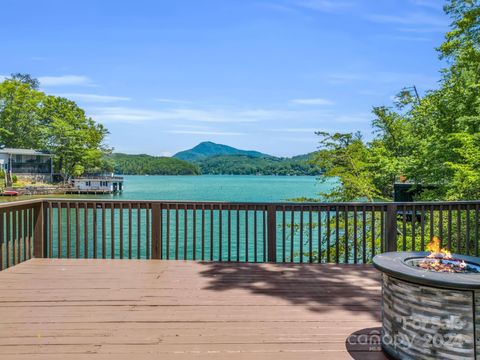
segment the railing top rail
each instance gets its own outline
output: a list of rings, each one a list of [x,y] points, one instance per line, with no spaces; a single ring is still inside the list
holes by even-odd
[[[37,200],[47,202],[78,202],[82,203],[89,202],[99,203],[97,202],[112,203],[146,203],[169,204],[196,204],[229,205],[259,205],[282,206],[367,206],[386,206],[390,205],[403,206],[421,206],[450,205],[475,205],[480,204],[480,200],[458,201],[431,201],[409,202],[293,202],[289,201],[281,202],[254,202],[218,201],[183,200],[132,200],[92,198],[45,198]]]
[[[26,200],[12,201],[4,202],[0,203],[0,209],[4,208],[8,208],[15,207],[32,205],[39,204],[43,203],[45,199],[30,199]]]

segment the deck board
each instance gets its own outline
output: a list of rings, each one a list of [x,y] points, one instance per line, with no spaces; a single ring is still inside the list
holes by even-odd
[[[352,334],[375,334],[380,325],[380,291],[379,274],[369,265],[351,265],[204,263],[197,262],[148,260],[72,260],[34,259],[0,272],[0,359],[76,359],[80,360],[113,359],[279,359],[386,359],[376,346],[346,343]]]

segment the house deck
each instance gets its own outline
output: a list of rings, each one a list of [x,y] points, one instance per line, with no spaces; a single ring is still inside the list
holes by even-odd
[[[375,344],[357,343],[359,334],[377,334],[380,326],[380,276],[371,266],[351,265],[204,263],[190,261],[134,260],[99,260],[33,259],[0,272],[0,356],[2,360],[25,359],[59,360],[68,359],[116,359],[267,359],[386,359]]]

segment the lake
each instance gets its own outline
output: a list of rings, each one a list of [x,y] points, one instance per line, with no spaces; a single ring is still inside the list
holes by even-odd
[[[307,197],[311,198],[318,197],[318,193],[329,189],[331,185],[319,183],[317,177],[309,176],[251,176],[229,175],[204,175],[202,176],[125,176],[125,189],[123,193],[112,197],[121,200],[185,200],[206,201],[277,202],[300,197]]]

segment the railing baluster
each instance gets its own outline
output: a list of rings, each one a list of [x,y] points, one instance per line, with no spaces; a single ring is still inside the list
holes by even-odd
[[[148,204],[147,203],[145,208],[146,224],[146,259],[150,259],[151,257],[150,251],[151,247],[150,240],[150,205]]]
[[[358,240],[357,238],[358,234],[357,227],[358,223],[357,214],[357,209],[355,206],[353,209],[353,249],[353,260],[354,264],[357,264],[358,262]]]
[[[223,244],[222,233],[222,220],[223,222],[222,213],[222,205],[219,205],[219,260],[221,263],[222,259],[222,253],[223,249],[222,242]]]
[[[339,207],[337,204],[335,207],[335,262],[339,264],[340,258],[340,237],[339,230],[340,232],[339,225]]]
[[[263,262],[264,262],[268,261],[267,248],[267,209],[263,209],[262,211],[263,233]],[[276,258],[277,248],[277,241],[275,244],[275,256]],[[275,208],[273,214],[274,212],[275,221],[276,223],[276,210]],[[275,240],[276,238],[276,225],[275,227]]]
[[[184,217],[184,254],[183,259],[187,261],[188,245],[187,247],[188,237],[188,212],[187,205],[185,205],[184,212],[183,211]]]
[[[7,209],[6,216],[6,243],[5,253],[6,261],[6,268],[10,268],[10,252],[11,232],[11,228],[10,217],[11,211]]]
[[[466,217],[466,232],[465,239],[466,237],[465,249],[465,253],[466,255],[470,255],[470,210],[468,205],[466,205],[466,213],[465,211]]]
[[[4,263],[4,257],[5,259],[4,251],[4,247],[6,242],[5,231],[4,224],[5,226],[4,218],[5,214],[3,210],[0,210],[0,271],[4,269],[5,268]]]
[[[286,261],[286,211],[285,206],[282,206],[282,262],[285,263]]]
[[[255,263],[258,262],[257,255],[257,208],[258,207],[254,206],[254,244],[254,261]]]
[[[197,212],[197,207],[195,203],[193,206],[193,246],[193,260],[196,260],[197,245],[196,241],[197,237],[197,220],[196,216]]]
[[[457,232],[456,243],[456,252],[459,253],[460,253],[461,249],[461,209],[460,205],[457,205],[457,224],[456,228]]]
[[[295,212],[293,204],[291,207],[291,219],[290,223],[291,227],[290,248],[290,262],[293,263],[294,261],[294,245],[295,225]]]
[[[249,212],[248,205],[246,205],[245,214],[245,261],[248,262],[249,262]]]
[[[112,202],[110,205],[110,236],[111,254],[111,259],[115,259],[115,203]]]
[[[474,234],[475,245],[474,243],[475,251],[475,256],[478,257],[479,255],[479,248],[478,244],[479,238],[478,240],[479,234],[479,218],[478,214],[479,210],[479,205],[477,204],[476,203],[475,208],[474,223],[475,221],[474,230]]]
[[[18,241],[17,260],[17,264],[21,262],[22,262],[22,252],[23,248],[22,244],[23,240],[23,210],[19,210],[18,213]]]
[[[414,204],[412,207],[412,216],[411,223],[412,231],[412,238],[411,251],[415,251],[416,249],[416,208]],[[408,249],[401,249],[405,251]]]
[[[321,208],[322,207],[318,206],[318,250],[318,257],[317,262],[320,263],[322,262],[322,213]]]
[[[119,206],[119,241],[120,259],[123,259],[124,257],[124,235],[123,208],[123,203],[120,203]]]
[[[312,208],[313,207],[309,206],[309,248],[309,263],[312,263],[313,261],[313,233],[312,214]]]
[[[129,201],[128,206],[128,259],[132,259],[133,238],[132,229],[132,205]]]
[[[58,202],[57,205],[57,256],[58,258],[62,258],[63,253],[62,252],[62,243],[63,237],[62,239],[63,234],[62,229],[62,206],[60,202]]]
[[[213,205],[211,205],[209,206],[210,214],[210,261],[213,261],[214,259],[214,210]]]
[[[66,257],[69,258],[71,257],[71,219],[70,208],[70,204],[68,201],[66,204],[66,226],[67,234],[66,232],[67,250]]]
[[[366,207],[364,204],[362,207],[362,262],[364,265],[367,261],[367,233],[367,220]],[[396,220],[396,211],[395,213],[395,222]],[[395,233],[395,237],[396,239],[396,235]]]
[[[12,212],[12,259],[12,264],[15,265],[17,264],[17,243],[18,239],[17,224],[17,211],[15,210],[13,211]]]
[[[331,228],[331,221],[330,217],[331,207],[327,205],[326,210],[326,217],[327,215],[326,223],[327,227],[326,242],[326,262],[329,263],[331,262],[330,250],[331,242],[330,244]]]
[[[179,207],[177,203],[175,206],[175,260],[178,260],[179,258]]]
[[[92,208],[93,214],[92,212],[93,230],[93,258],[96,259],[97,257],[97,230],[98,232],[97,223],[97,204],[95,203],[92,204],[93,210]]]
[[[229,204],[228,208],[228,212],[227,231],[228,252],[228,256],[227,258],[229,263],[231,260],[231,239],[232,241],[231,234],[231,230],[232,232],[231,225],[231,208]]]
[[[300,250],[300,263],[303,263],[304,253],[303,247],[304,245],[304,210],[303,206],[300,206],[299,210],[300,212],[300,244],[299,242]]]
[[[240,260],[240,207],[241,206],[237,205],[236,212],[236,240],[237,238],[236,247],[237,256],[236,261],[239,262]]]
[[[89,258],[89,254],[88,249],[89,241],[88,216],[88,207],[87,203],[85,203],[83,204],[84,214],[84,258]]]
[[[101,213],[102,228],[101,232],[102,240],[102,259],[106,259],[106,210],[105,203],[102,203],[101,206]]]
[[[77,203],[75,203],[75,241],[76,239],[75,248],[75,257],[78,259],[80,255],[80,231],[79,212],[79,204]]]
[[[206,205],[202,204],[201,213],[201,258],[203,262],[205,259],[205,206]]]
[[[349,237],[348,218],[348,208],[346,205],[344,208],[344,230],[345,248],[344,263],[347,264],[349,263]]]
[[[374,257],[376,253],[375,234],[376,234],[375,229],[375,208],[372,204],[371,219],[371,233],[372,251],[372,258]]]
[[[137,205],[137,259],[140,259],[141,257],[141,205],[139,202]]]

